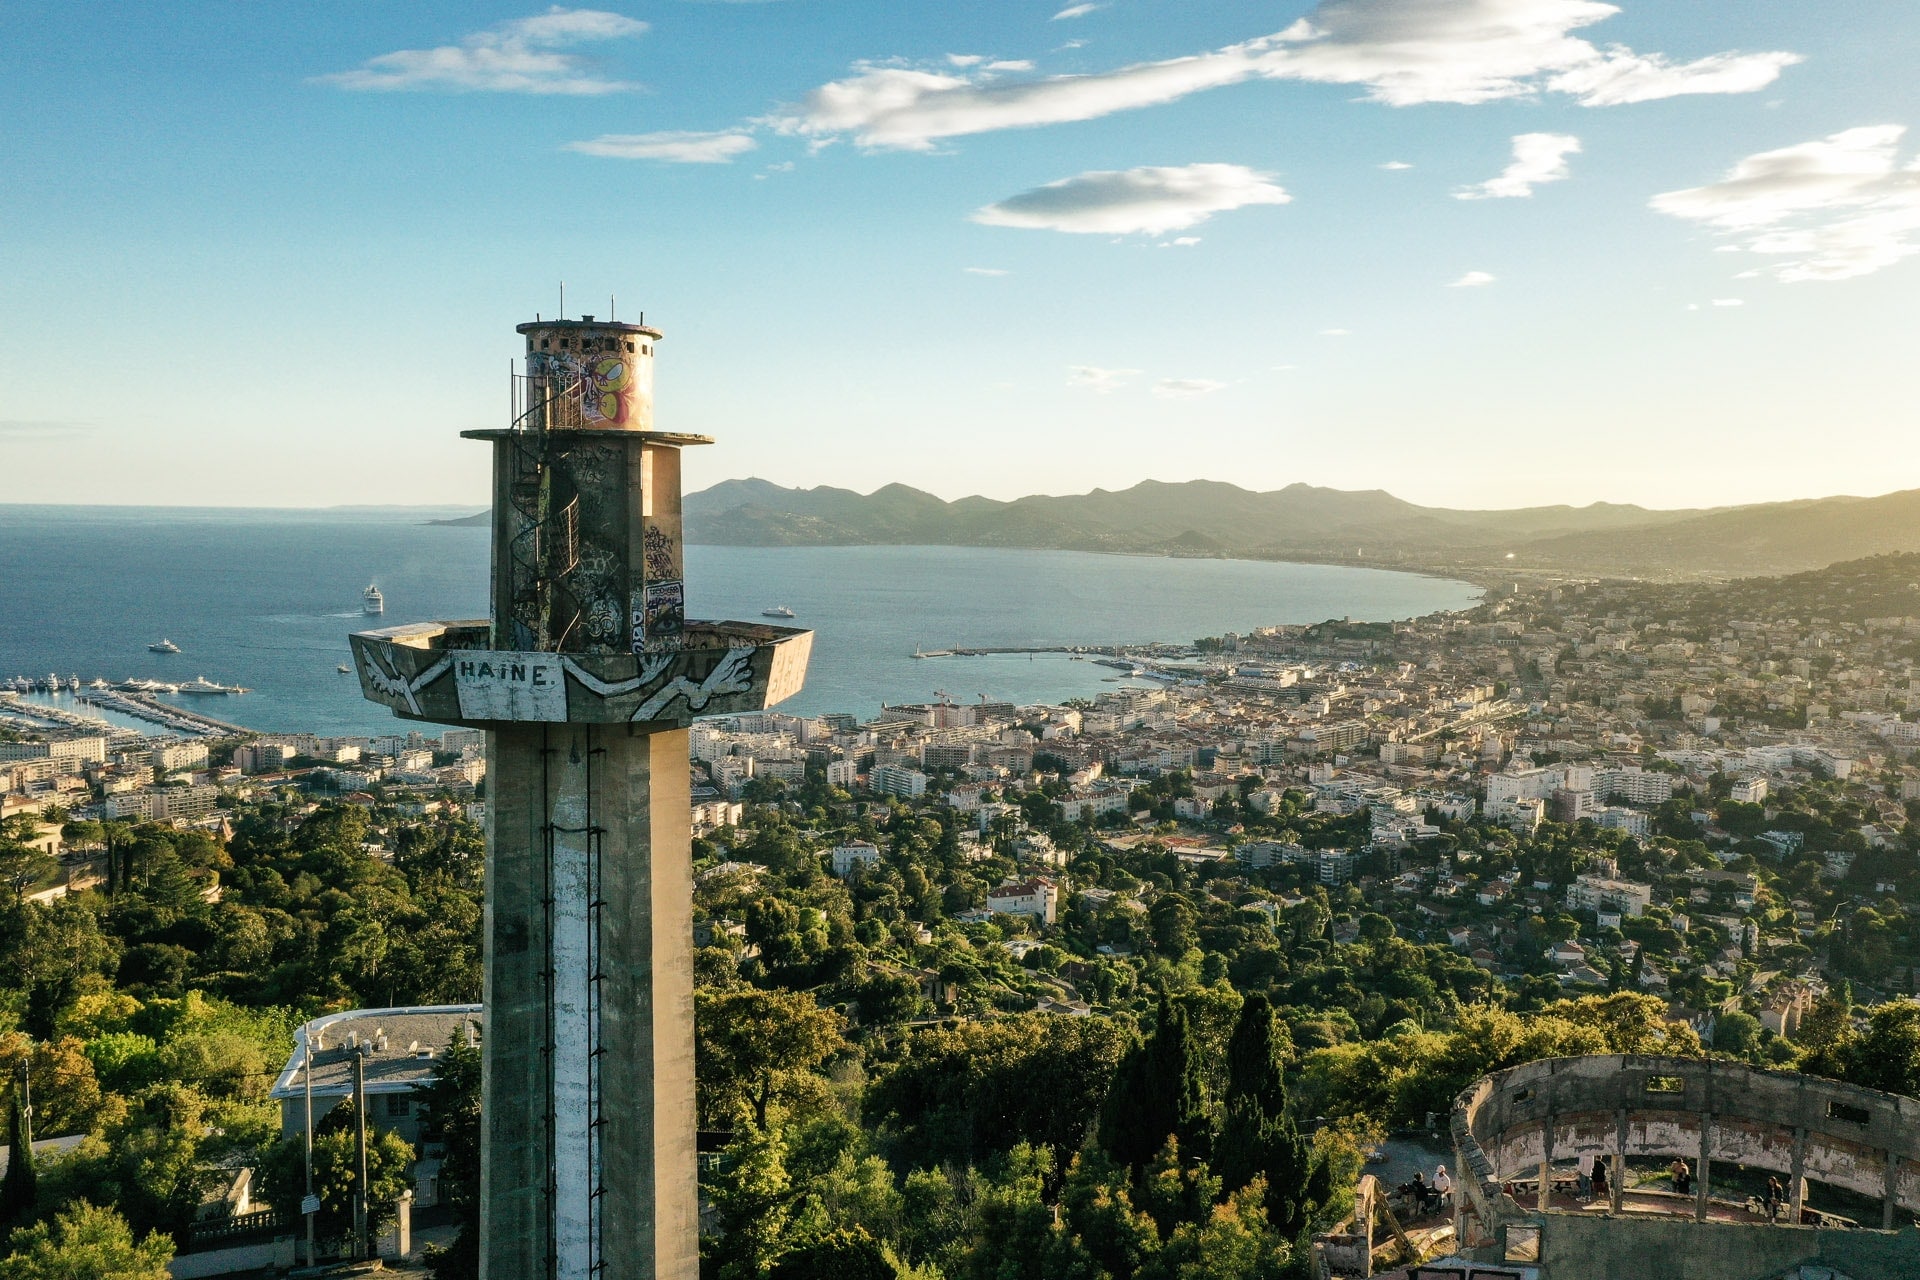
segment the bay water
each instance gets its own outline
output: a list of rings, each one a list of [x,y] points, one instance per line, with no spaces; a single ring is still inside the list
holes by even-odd
[[[394,732],[395,719],[361,698],[357,677],[335,670],[349,661],[349,632],[419,620],[485,617],[490,554],[486,529],[427,524],[460,511],[395,508],[303,510],[27,506],[0,506],[0,680],[21,676],[188,681],[198,677],[251,690],[239,697],[178,699],[206,714],[263,731],[355,736]],[[1055,654],[914,658],[916,650],[1186,641],[1266,625],[1339,619],[1388,620],[1471,606],[1480,589],[1464,582],[1379,570],[1272,562],[1134,557],[1059,551],[939,547],[725,547],[687,547],[688,616],[758,621],[769,607],[791,607],[796,618],[772,621],[816,631],[806,688],[782,710],[871,716],[882,704],[931,700],[941,691],[957,701],[1055,702],[1116,687],[1114,670]],[[384,617],[363,617],[360,593],[371,582],[386,596]],[[146,646],[165,637],[179,646],[179,654],[151,654]]]

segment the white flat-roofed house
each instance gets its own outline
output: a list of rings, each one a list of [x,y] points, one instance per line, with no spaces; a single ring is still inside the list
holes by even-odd
[[[1055,922],[1058,897],[1058,889],[1054,882],[1042,876],[1026,880],[1005,883],[989,891],[986,900],[986,908],[995,914],[1022,915],[1040,920],[1043,924],[1050,925]]]
[[[481,1004],[352,1010],[324,1016],[297,1027],[291,1053],[269,1094],[280,1105],[282,1137],[299,1137],[305,1126],[307,1090],[311,1083],[313,1123],[317,1126],[328,1112],[351,1097],[353,1089],[353,1053],[369,1045],[363,1068],[369,1126],[393,1133],[419,1148],[424,1114],[423,1088],[436,1080],[439,1060],[459,1033],[472,1043],[479,1044],[484,1020]],[[416,1184],[414,1205],[422,1209],[437,1201],[437,1186]],[[422,1165],[437,1168],[437,1161],[422,1161]],[[308,1045],[312,1046],[311,1068],[308,1064]]]
[[[838,878],[845,879],[852,874],[855,867],[871,865],[880,861],[882,851],[876,846],[866,841],[854,841],[827,850],[833,874]]]

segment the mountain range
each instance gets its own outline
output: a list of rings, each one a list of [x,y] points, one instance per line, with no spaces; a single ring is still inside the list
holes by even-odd
[[[1466,510],[1419,506],[1380,490],[1346,491],[1300,484],[1261,493],[1216,481],[1144,482],[1124,490],[1000,501],[976,496],[951,501],[896,483],[866,494],[835,487],[786,488],[758,478],[723,482],[684,498],[688,542],[727,545],[949,545],[1063,549],[1142,554],[1268,558],[1466,572],[1554,572],[1659,578],[1740,576],[1791,572],[1884,552],[1920,551],[1920,489],[1866,498],[1844,496],[1719,508],[1661,510],[1618,504]]]

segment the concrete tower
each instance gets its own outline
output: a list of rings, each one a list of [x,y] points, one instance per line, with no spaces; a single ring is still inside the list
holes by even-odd
[[[754,623],[688,621],[684,615],[680,450],[708,439],[653,430],[651,389],[656,328],[584,318],[519,325],[528,345],[508,429],[463,432],[494,446],[491,621],[424,622],[358,634],[351,639],[364,695],[406,718],[484,727],[489,745],[481,1261],[484,1280],[696,1280],[698,1256],[695,1146],[688,726],[696,715],[761,710],[801,688],[812,633]]]

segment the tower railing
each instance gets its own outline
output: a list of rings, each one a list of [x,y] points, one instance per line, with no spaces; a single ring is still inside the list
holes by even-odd
[[[581,391],[584,378],[576,370],[536,374],[513,374],[511,378],[510,401],[510,421],[514,430],[532,431],[578,429],[595,425],[588,420]]]

